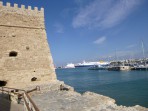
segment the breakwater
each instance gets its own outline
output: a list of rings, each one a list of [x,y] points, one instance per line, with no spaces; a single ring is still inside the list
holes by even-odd
[[[77,68],[75,69],[60,69],[56,70],[57,76],[59,80],[65,81],[65,83],[75,88],[75,90],[79,92],[79,93],[83,93],[87,91],[89,91],[104,95],[112,98],[116,100],[116,103],[119,105],[130,106],[138,105],[136,104],[146,107],[148,107],[148,85],[147,87],[148,81],[148,72],[146,71],[119,71],[95,70],[89,70],[86,68]],[[130,102],[129,100],[130,98]]]
[[[114,102],[117,102],[113,99],[109,97],[98,94],[91,92],[86,92],[82,94],[75,92],[73,88],[67,85],[60,81],[55,81],[47,84],[43,84],[40,86],[41,90],[42,91],[38,92],[32,94],[32,98],[41,111],[148,111],[148,109],[137,105],[130,107],[126,107],[121,105],[119,106]],[[59,87],[62,83],[63,85],[63,86],[68,88],[70,90],[66,91],[60,90]]]

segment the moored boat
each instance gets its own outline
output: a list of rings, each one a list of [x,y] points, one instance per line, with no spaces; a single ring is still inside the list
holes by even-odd
[[[66,65],[65,68],[75,68],[75,65],[71,63],[70,63]]]
[[[131,67],[129,66],[112,66],[107,69],[110,71],[127,71],[131,70]]]
[[[92,67],[88,68],[88,70],[107,70],[108,66],[109,65],[95,65]]]
[[[132,70],[144,71],[148,71],[148,65],[144,66],[146,65],[138,65],[140,66],[133,67]]]

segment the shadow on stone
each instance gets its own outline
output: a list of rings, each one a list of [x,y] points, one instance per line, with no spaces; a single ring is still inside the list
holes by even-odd
[[[63,90],[68,91],[70,89],[65,87],[61,84],[60,86],[60,90]]]
[[[0,97],[0,111],[11,111],[11,103],[10,98],[8,94],[3,94],[5,93],[2,94],[1,92]]]

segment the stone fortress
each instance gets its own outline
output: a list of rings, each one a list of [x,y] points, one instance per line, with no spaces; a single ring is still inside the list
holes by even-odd
[[[14,4],[12,7],[10,3],[6,3],[6,6],[3,5],[3,2],[0,1],[0,86],[18,87],[22,87],[26,85],[33,84],[38,84],[48,82],[54,80],[56,80],[56,76],[52,58],[50,50],[48,45],[46,31],[44,21],[44,10],[42,7],[39,11],[37,7],[36,8],[35,6],[33,10],[29,5],[27,9],[23,4],[19,9],[18,4]]]
[[[73,88],[56,79],[55,68],[54,70],[53,62],[47,40],[46,32],[44,22],[44,9],[39,10],[36,6],[33,10],[30,6],[26,9],[22,4],[20,9],[16,3],[13,7],[9,2],[5,7],[1,1],[0,3],[0,86],[6,86],[14,88],[26,89],[25,88],[31,89],[38,84],[42,90],[33,93],[31,97],[40,110],[41,111],[148,111],[148,109],[138,105],[131,107],[119,106],[116,104],[114,99],[98,94],[93,93],[91,92],[87,92],[82,94],[75,92]],[[59,90],[59,87],[61,84],[65,86],[70,90],[67,91]]]

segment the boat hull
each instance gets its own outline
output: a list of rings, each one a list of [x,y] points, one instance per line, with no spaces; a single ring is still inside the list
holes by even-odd
[[[135,68],[132,68],[132,70],[144,71],[148,71],[148,66],[147,68],[143,67],[139,67]]]
[[[109,67],[108,70],[111,71],[127,71],[131,70],[131,67],[129,66],[116,66],[112,67]]]
[[[79,66],[75,66],[75,68],[84,67],[91,67],[95,65],[77,65]]]
[[[90,68],[87,70],[107,70],[107,68]]]

